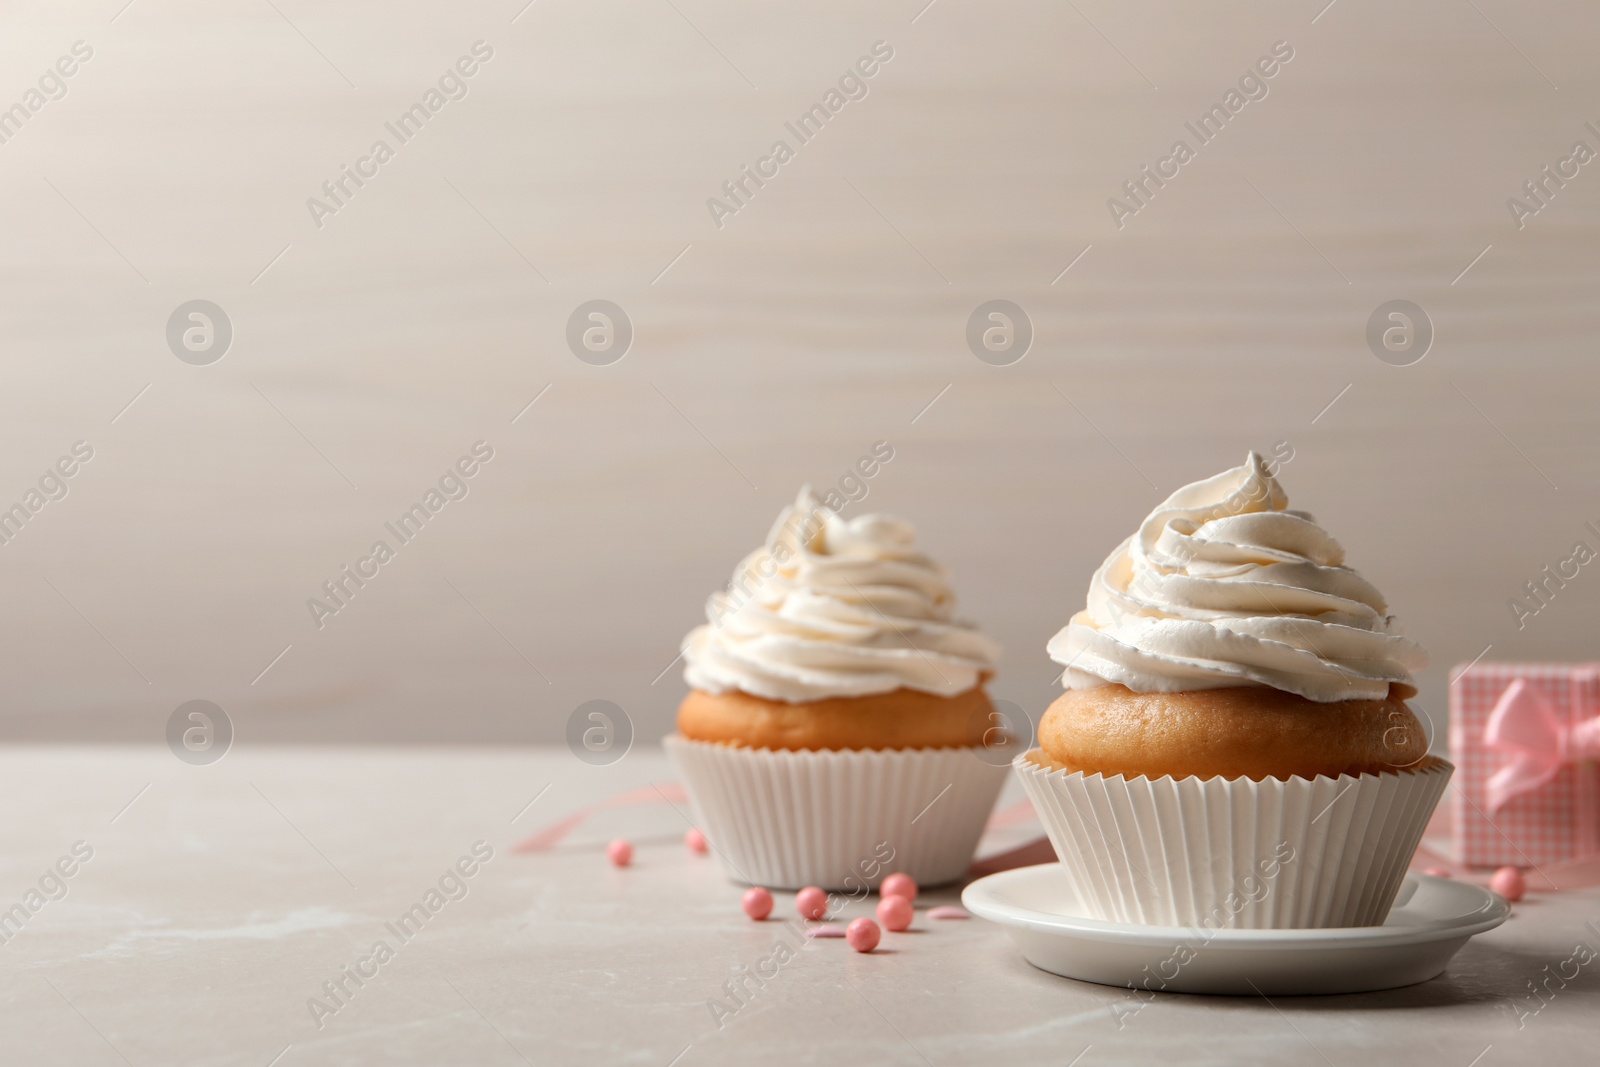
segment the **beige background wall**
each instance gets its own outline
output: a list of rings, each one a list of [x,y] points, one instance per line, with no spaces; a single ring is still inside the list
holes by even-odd
[[[1169,490],[1285,440],[1295,451],[1282,476],[1293,501],[1325,521],[1433,654],[1421,705],[1442,713],[1446,666],[1477,657],[1596,658],[1600,576],[1585,570],[1519,632],[1506,600],[1600,521],[1595,333],[1600,165],[1588,166],[1519,231],[1505,201],[1580,138],[1600,150],[1594,8],[1566,3],[1457,2],[1295,4],[921,3],[736,4],[710,0],[405,4],[101,2],[0,7],[0,106],[19,99],[79,39],[94,55],[0,150],[0,504],[10,506],[79,439],[95,456],[0,554],[0,733],[9,738],[157,739],[176,704],[201,696],[229,710],[241,740],[556,740],[576,704],[602,696],[629,710],[643,739],[662,734],[683,686],[671,662],[680,636],[801,482],[830,483],[879,438],[897,450],[863,506],[903,513],[956,574],[965,609],[1007,645],[997,694],[1037,710],[1054,692],[1043,643],[1080,603],[1092,567]],[[320,631],[304,604],[478,439],[496,450],[471,487]],[[855,101],[720,230],[704,203],[880,39],[895,53]],[[494,57],[339,213],[316,228],[304,203],[480,39]],[[1295,58],[1120,231],[1105,203],[1281,39]],[[1013,367],[985,366],[964,345],[966,316],[992,297],[1017,301],[1034,320],[1034,349]],[[1407,368],[1380,363],[1362,337],[1372,309],[1395,297],[1420,303],[1438,332],[1427,358]],[[564,346],[568,313],[594,297],[622,304],[638,336],[619,364],[588,367]],[[224,307],[236,337],[219,363],[191,367],[167,350],[164,325],[176,305],[198,297]]]

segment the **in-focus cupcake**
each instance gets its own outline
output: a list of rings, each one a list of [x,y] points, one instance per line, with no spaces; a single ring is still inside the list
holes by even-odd
[[[1404,636],[1380,592],[1344,563],[1344,550],[1305,511],[1293,511],[1265,459],[1252,452],[1244,465],[1174,492],[1106,559],[1092,579],[1087,605],[1047,645],[1068,689],[1040,720],[1039,746],[1014,762],[1088,915],[1109,921],[1222,928],[1304,928],[1376,925],[1384,922],[1418,842],[1454,767],[1427,754],[1428,737],[1405,701],[1416,693],[1411,672],[1426,660],[1421,648]]]
[[[994,712],[985,688],[1000,648],[970,624],[957,620],[947,571],[916,548],[911,525],[877,513],[844,520],[805,489],[774,525],[764,545],[740,562],[727,589],[707,600],[707,623],[690,632],[682,645],[690,691],[678,713],[678,733],[665,740],[729,875],[736,880],[775,887],[866,888],[893,871],[904,871],[925,885],[951,881],[965,873],[1005,774],[983,746]]]

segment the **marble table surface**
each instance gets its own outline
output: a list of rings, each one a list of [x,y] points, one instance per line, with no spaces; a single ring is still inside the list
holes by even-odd
[[[1590,967],[1540,1002],[1527,987],[1564,961],[1600,912],[1600,889],[1544,895],[1521,902],[1505,926],[1472,940],[1440,978],[1406,989],[1367,995],[1273,999],[1164,995],[1118,1028],[1123,991],[1056,978],[1023,962],[1001,930],[981,920],[918,923],[871,955],[857,955],[840,940],[811,940],[736,1012],[716,1018],[709,1007],[727,982],[795,936],[780,922],[751,923],[713,859],[693,855],[680,843],[686,816],[667,803],[608,810],[585,822],[553,853],[513,853],[516,841],[585,805],[674,777],[659,749],[641,747],[607,768],[584,765],[563,748],[239,748],[209,767],[183,765],[165,749],[17,747],[1,749],[0,908],[36,906],[24,923],[2,926],[0,1063],[297,1066],[319,1064],[635,1064],[657,1067],[746,1062],[907,1064],[1016,1063],[1421,1063],[1484,1067],[1590,1053],[1600,982]],[[442,884],[443,904],[403,940],[388,926]],[[617,835],[637,843],[635,865],[620,871],[607,864],[603,843]],[[357,964],[371,976],[335,1003],[323,989]],[[956,889],[924,893],[924,903],[955,903]],[[792,914],[792,897],[780,893],[777,914]],[[380,939],[392,949],[382,961],[370,956]]]

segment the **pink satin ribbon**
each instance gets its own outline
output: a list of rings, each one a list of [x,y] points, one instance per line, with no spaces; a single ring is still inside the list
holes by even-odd
[[[552,823],[513,846],[513,852],[551,852],[576,828],[599,811],[651,803],[688,804],[687,792],[680,783],[663,783],[630,791],[584,807],[562,819]],[[1448,857],[1448,843],[1451,838],[1450,806],[1441,804],[1409,867],[1413,870],[1440,867],[1456,877],[1486,884],[1490,872],[1466,868]],[[1548,864],[1524,870],[1530,888],[1537,890],[1572,889],[1600,884],[1600,854],[1559,864]],[[1057,858],[1047,838],[1040,836],[1003,852],[974,861],[969,877],[978,877],[1016,867],[1052,862]],[[1034,816],[1031,803],[1025,799],[992,814],[987,827],[993,829],[1016,825]]]
[[[518,853],[550,852],[557,848],[572,831],[601,811],[667,801],[675,806],[687,804],[689,799],[682,784],[669,782],[640,788],[582,807],[568,816],[550,824],[512,846],[512,851]],[[973,864],[973,877],[1015,867],[1054,861],[1055,855],[1047,839],[1042,836]],[[998,829],[1016,825],[1033,817],[1032,804],[1025,799],[991,814],[986,829]]]
[[[604,810],[656,802],[666,802],[675,805],[687,804],[689,799],[685,788],[679,783],[666,783],[659,786],[651,785],[611,797],[597,803],[583,807],[567,817],[551,824],[512,846],[512,852],[544,852],[553,850],[572,831],[593,815]]]
[[[1600,759],[1600,708],[1583,708],[1586,717],[1574,725],[1567,725],[1542,692],[1518,678],[1502,694],[1489,716],[1483,739],[1486,746],[1510,758],[1485,784],[1489,811],[1494,812],[1518,795],[1537,790],[1555,778],[1563,767],[1586,760]],[[1593,694],[1600,672],[1584,671],[1573,682],[1591,682],[1571,686],[1575,701],[1586,699],[1578,694]]]

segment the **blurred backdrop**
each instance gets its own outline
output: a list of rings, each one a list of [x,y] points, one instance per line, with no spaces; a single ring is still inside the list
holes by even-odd
[[[1596,353],[1600,120],[1593,6],[1502,0],[1218,4],[927,0],[737,4],[720,0],[512,0],[440,4],[102,0],[4,4],[0,17],[0,509],[0,735],[10,739],[158,742],[175,707],[202,698],[227,710],[240,743],[557,741],[584,700],[614,700],[646,741],[666,733],[683,689],[677,642],[802,483],[831,487],[880,440],[895,453],[848,512],[897,512],[953,571],[963,611],[1006,645],[995,694],[1039,711],[1057,691],[1044,643],[1081,604],[1092,569],[1170,490],[1267,450],[1288,449],[1284,487],[1334,533],[1433,657],[1419,704],[1441,720],[1447,668],[1477,658],[1595,658],[1600,578],[1583,567],[1534,602],[1525,586],[1600,538]],[[335,580],[351,592],[332,614],[307,608]],[[428,522],[388,532],[419,502]]]

